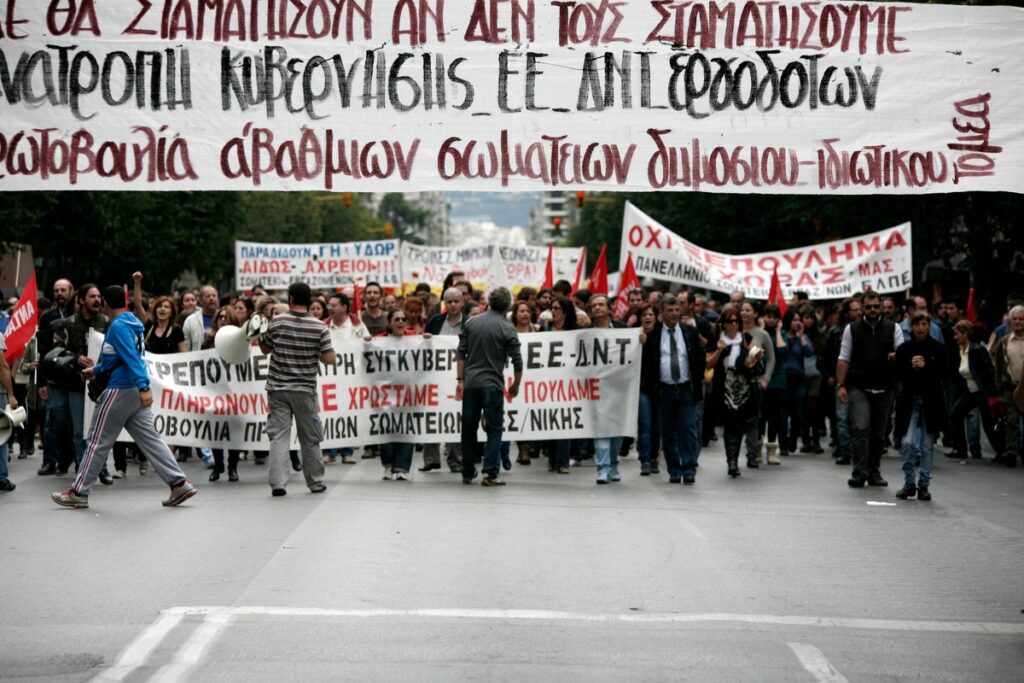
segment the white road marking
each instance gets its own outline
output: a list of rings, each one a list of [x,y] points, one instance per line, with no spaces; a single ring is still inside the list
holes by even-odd
[[[819,683],[849,683],[847,678],[837,671],[820,650],[812,645],[805,643],[789,642],[788,644],[807,671],[812,674]]]
[[[189,638],[179,649],[170,663],[164,666],[154,674],[150,680],[161,683],[175,683],[183,678],[190,668],[199,663],[203,654],[218,635],[236,616],[230,612],[218,611],[208,613],[205,619]]]
[[[1020,636],[1024,634],[1024,623],[997,622],[921,621],[752,614],[710,613],[683,614],[664,613],[595,614],[541,610],[463,609],[345,609],[250,606],[180,606],[165,610],[159,619],[126,648],[113,667],[97,675],[93,681],[120,681],[137,668],[144,665],[149,656],[167,634],[186,616],[205,616],[205,620],[178,652],[173,660],[158,673],[165,680],[175,680],[190,667],[199,661],[208,644],[236,617],[252,616],[326,618],[428,618],[460,620],[598,622],[605,623],[676,623],[680,624],[725,623],[805,627]]]
[[[91,680],[98,682],[109,681],[120,681],[137,668],[144,665],[150,654],[170,631],[181,621],[187,611],[176,608],[164,611],[158,619],[146,629],[125,649],[112,667],[99,674]]]

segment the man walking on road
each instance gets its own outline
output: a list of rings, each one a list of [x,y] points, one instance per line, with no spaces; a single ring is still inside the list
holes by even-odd
[[[1002,393],[1002,402],[1007,412],[1005,420],[1005,452],[996,458],[996,462],[1001,462],[1008,467],[1015,467],[1018,459],[1024,460],[1024,455],[1020,443],[1020,428],[1021,414],[1013,398],[1013,393],[1020,382],[1024,381],[1024,306],[1016,305],[1009,312],[1009,333],[997,341],[992,350],[997,385]]]
[[[144,327],[134,314],[126,310],[124,287],[113,285],[103,291],[103,300],[111,321],[102,345],[100,363],[84,369],[82,374],[87,380],[99,375],[109,374],[108,386],[99,396],[90,429],[88,445],[73,486],[67,490],[52,493],[52,500],[59,505],[72,508],[89,508],[88,493],[99,477],[109,453],[122,429],[127,430],[154,470],[170,488],[170,496],[161,503],[167,507],[179,505],[197,492],[185,475],[155,428],[151,406],[153,401],[147,369],[143,359],[145,351]]]
[[[269,483],[274,497],[285,496],[290,461],[289,452],[292,420],[294,416],[301,452],[303,473],[309,490],[313,493],[325,492],[326,486],[322,480],[324,466],[320,445],[323,435],[316,398],[317,379],[319,363],[330,365],[337,363],[328,327],[307,312],[313,296],[309,284],[293,282],[288,289],[288,311],[275,315],[259,343],[264,353],[270,354],[267,387],[269,408],[267,431],[270,441]]]
[[[881,475],[880,466],[885,428],[892,407],[894,380],[891,363],[897,349],[904,341],[900,327],[881,316],[881,301],[878,294],[869,290],[862,297],[863,318],[848,325],[844,330],[836,369],[837,397],[841,403],[849,402],[849,417],[853,473],[848,481],[849,487],[860,488],[867,484],[873,486],[887,486],[888,482]]]
[[[477,475],[475,462],[479,449],[477,433],[482,413],[487,437],[483,458],[483,486],[502,486],[506,483],[498,477],[501,465],[501,438],[503,430],[504,398],[506,394],[504,386],[504,368],[507,360],[511,360],[515,378],[506,393],[511,400],[518,394],[523,368],[519,339],[514,327],[505,316],[513,301],[508,288],[498,287],[488,294],[489,311],[468,319],[464,324],[458,348],[456,400],[462,400],[462,472],[464,484],[471,484]]]
[[[451,286],[443,292],[444,312],[434,315],[427,321],[425,331],[434,336],[444,335],[457,336],[461,334],[465,323],[467,319],[463,313],[463,294],[461,289]],[[424,463],[419,471],[424,472],[441,469],[440,456],[441,444],[433,443],[424,444],[423,457]],[[461,443],[449,443],[445,445],[447,463],[451,472],[458,473],[462,471],[461,460]]]

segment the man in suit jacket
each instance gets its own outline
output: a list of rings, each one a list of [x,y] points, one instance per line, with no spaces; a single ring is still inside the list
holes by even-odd
[[[662,300],[662,319],[648,335],[643,348],[641,370],[645,386],[657,387],[656,402],[659,412],[664,454],[671,483],[694,484],[700,445],[698,429],[698,408],[703,396],[703,380],[706,363],[705,351],[696,328],[680,323],[681,307],[675,296],[667,295]]]

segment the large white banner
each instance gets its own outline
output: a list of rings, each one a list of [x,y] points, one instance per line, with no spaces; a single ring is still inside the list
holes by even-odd
[[[405,292],[413,290],[418,283],[425,282],[431,285],[436,293],[440,295],[439,287],[447,275],[454,271],[462,271],[477,290],[486,291],[491,267],[495,262],[492,255],[494,249],[498,249],[500,260],[505,269],[508,285],[514,293],[525,286],[540,288],[544,280],[549,248],[536,246],[514,247],[509,246],[445,247],[425,246],[401,242],[402,281]],[[581,248],[555,247],[553,251],[553,263],[554,281],[561,279],[573,280],[581,254]]]
[[[911,239],[911,227],[909,223],[848,239],[756,254],[735,255],[712,251],[698,246],[670,230],[627,202],[624,210],[621,249],[621,267],[625,267],[627,256],[631,253],[637,275],[725,292],[740,291],[753,298],[767,299],[773,271],[777,270],[784,292],[788,295],[794,290],[804,291],[813,299],[843,298],[870,288],[880,293],[904,291],[911,287],[913,278]]]
[[[458,442],[461,430],[461,401],[455,400],[457,337],[376,338],[371,342],[350,342],[337,349],[337,365],[321,366],[316,391],[324,433],[323,447],[360,446],[390,442],[421,443]],[[636,431],[639,396],[639,329],[592,330],[520,335],[524,374],[519,396],[505,404],[505,441],[634,436]],[[253,347],[249,363],[233,365],[224,362],[211,350],[168,355],[146,354],[154,401],[155,426],[170,445],[267,450],[269,441],[264,430],[268,408],[265,386],[270,358]],[[97,357],[102,337],[97,332],[90,340],[91,355]],[[88,401],[87,420],[95,406]],[[505,380],[511,383],[511,367]]]
[[[386,287],[400,286],[399,239],[342,243],[297,244],[235,241],[235,287],[242,292],[260,284],[269,290],[286,289],[292,282],[304,282],[315,288],[331,289],[351,285],[358,280],[363,283],[375,281]]]
[[[0,189],[401,191],[406,190],[646,190],[810,194],[1024,190],[1024,81],[1018,73],[1024,46],[1024,11],[1016,8],[801,0],[614,1],[364,0],[132,0],[6,1],[0,26]]]

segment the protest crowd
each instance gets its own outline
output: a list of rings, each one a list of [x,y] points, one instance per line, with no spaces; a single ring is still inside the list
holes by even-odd
[[[135,272],[133,285],[115,289],[57,279],[51,297],[38,297],[38,329],[20,357],[0,368],[0,406],[26,407],[26,418],[0,449],[0,492],[14,492],[7,463],[40,454],[39,476],[63,475],[88,467],[103,485],[154,469],[173,490],[165,505],[175,505],[196,492],[173,461],[164,462],[160,444],[149,443],[150,458],[139,440],[113,443],[105,394],[150,390],[144,369],[96,392],[85,380],[95,374],[87,343],[90,331],[105,332],[117,322],[150,354],[174,354],[215,347],[215,335],[223,326],[242,326],[262,315],[270,325],[251,341],[283,360],[270,369],[270,417],[287,402],[288,419],[271,430],[269,451],[174,447],[175,460],[201,459],[214,483],[269,469],[273,495],[284,495],[288,466],[304,473],[311,492],[323,492],[322,468],[379,459],[385,481],[408,481],[417,472],[448,470],[472,484],[481,463],[486,486],[504,486],[501,473],[525,466],[545,466],[555,476],[593,469],[596,483],[604,486],[627,476],[667,476],[670,483],[695,484],[702,448],[722,439],[730,478],[763,467],[784,467],[788,458],[830,454],[836,465],[849,467],[849,487],[885,487],[880,460],[889,448],[899,451],[904,479],[896,497],[929,500],[934,453],[964,461],[983,459],[983,432],[994,464],[1013,469],[1024,456],[1021,443],[1021,384],[1024,377],[1024,297],[1009,296],[1002,319],[979,321],[970,302],[955,296],[932,302],[919,295],[896,297],[865,291],[840,301],[813,301],[797,290],[788,300],[773,292],[771,302],[750,300],[740,290],[724,295],[666,288],[629,288],[616,298],[559,280],[550,287],[480,292],[457,270],[438,283],[422,283],[411,292],[387,291],[375,282],[320,292],[300,284],[284,292],[222,292],[210,284],[163,295]],[[334,362],[332,345],[381,337],[460,336],[457,395],[470,433],[448,443],[393,443],[321,450],[315,424],[316,400],[296,400],[289,390],[317,372],[317,362]],[[638,328],[642,346],[635,438],[556,439],[538,442],[501,441],[501,404],[519,388],[519,373],[510,385],[500,375],[507,362],[522,372],[518,338],[589,328]],[[81,473],[74,486],[53,498],[61,505],[88,506],[88,477]],[[101,364],[124,364],[117,354],[143,356],[142,349],[120,351],[107,335]],[[301,451],[277,439],[295,414]],[[149,412],[145,397],[121,416],[128,428]],[[85,422],[85,401],[99,400],[92,428]],[[487,445],[477,444],[476,428],[483,421]],[[627,472],[622,463],[635,451],[638,464]],[[94,433],[106,425],[107,440]],[[301,356],[308,341],[312,355]]]

